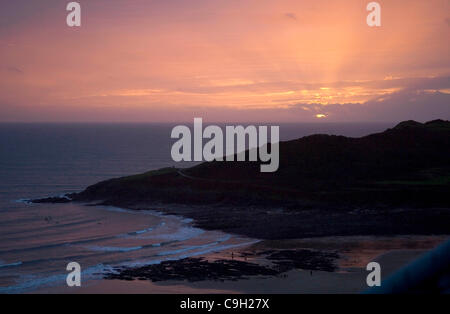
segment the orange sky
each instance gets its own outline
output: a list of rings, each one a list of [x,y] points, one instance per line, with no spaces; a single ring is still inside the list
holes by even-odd
[[[382,28],[369,28],[366,23],[366,0],[317,0],[313,1],[289,0],[202,0],[169,0],[165,1],[123,0],[78,1],[82,4],[82,27],[77,29],[67,27],[65,6],[69,1],[46,0],[34,1],[18,0],[2,4],[0,18],[0,121],[188,121],[197,116],[216,121],[314,121],[318,119],[332,121],[384,121],[413,118],[417,119],[450,118],[450,2],[446,0],[379,1],[382,8]]]

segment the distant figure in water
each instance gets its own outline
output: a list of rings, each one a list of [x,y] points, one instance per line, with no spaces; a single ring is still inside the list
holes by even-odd
[[[310,270],[310,276],[312,276],[312,270]]]
[[[232,260],[234,260],[234,252],[231,253],[232,257]]]

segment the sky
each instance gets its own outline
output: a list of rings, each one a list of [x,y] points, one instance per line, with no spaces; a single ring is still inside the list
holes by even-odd
[[[71,1],[59,0],[0,0],[0,122],[168,122],[191,121],[195,117],[218,122],[310,122],[318,121],[345,122],[419,120],[450,119],[450,0],[377,1],[381,4],[381,27],[369,27],[366,22],[368,0],[88,0],[81,0],[81,27],[68,27],[66,23],[66,5]]]

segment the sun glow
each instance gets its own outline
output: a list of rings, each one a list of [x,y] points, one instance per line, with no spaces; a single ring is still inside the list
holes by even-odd
[[[39,13],[22,20],[18,15],[13,23],[7,24],[0,32],[0,120],[72,120],[97,119],[100,113],[107,120],[171,120],[177,115],[184,120],[186,113],[217,113],[214,119],[238,119],[254,120],[256,111],[259,119],[278,120],[357,119],[398,96],[406,97],[399,104],[408,102],[415,97],[401,96],[412,90],[427,91],[419,95],[441,103],[450,93],[448,82],[450,53],[447,40],[450,29],[447,22],[448,0],[431,0],[433,6],[418,0],[408,2],[408,16],[404,16],[404,4],[393,0],[384,4],[384,26],[376,30],[366,26],[364,13],[358,0],[318,0],[314,2],[286,0],[275,1],[259,1],[256,7],[254,1],[217,1],[205,6],[203,1],[179,0],[176,11],[170,1],[133,1],[126,5],[114,5],[105,0],[97,0],[96,5],[89,8],[90,22],[77,31],[69,30],[58,13],[48,10],[45,20]],[[0,12],[13,18],[23,0],[16,0]],[[361,108],[368,103],[367,110],[357,111],[349,108]],[[416,35],[408,36],[413,27]],[[29,53],[29,47],[33,47],[33,57]],[[104,11],[102,3],[111,8]],[[316,10],[323,6],[328,10]],[[50,28],[53,36],[47,35]],[[17,10],[7,9],[16,6]]]

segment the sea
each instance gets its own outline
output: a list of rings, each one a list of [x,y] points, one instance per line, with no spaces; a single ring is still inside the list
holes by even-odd
[[[111,178],[135,174],[165,167],[190,167],[191,163],[177,163],[172,160],[170,153],[174,140],[170,138],[171,130],[177,124],[134,124],[118,123],[114,124],[54,123],[2,123],[0,127],[0,293],[24,293],[38,291],[50,287],[57,290],[66,285],[67,265],[76,261],[81,267],[83,280],[100,280],[105,272],[111,272],[120,266],[130,267],[147,265],[217,252],[251,244],[258,240],[224,233],[220,231],[207,231],[194,227],[192,221],[183,217],[164,215],[158,210],[136,211],[106,206],[87,206],[83,204],[31,204],[28,200],[82,191],[87,186]],[[330,134],[357,137],[383,131],[396,123],[299,123],[295,124],[280,124],[280,140],[290,140],[313,134]]]

